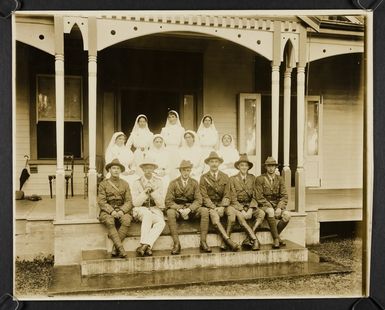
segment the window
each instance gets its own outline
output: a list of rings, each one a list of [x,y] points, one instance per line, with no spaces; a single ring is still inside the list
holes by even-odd
[[[55,80],[53,75],[38,75],[36,86],[36,119],[37,159],[52,159],[56,158],[56,109],[55,86]],[[82,141],[83,133],[83,117],[82,94],[82,78],[78,76],[65,76],[65,98],[64,108],[65,112],[64,133],[64,154],[73,154],[75,158],[83,158],[83,145]]]

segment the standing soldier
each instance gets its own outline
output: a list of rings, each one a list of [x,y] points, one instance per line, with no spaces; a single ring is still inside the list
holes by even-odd
[[[111,175],[111,177],[102,181],[99,186],[98,199],[98,204],[100,208],[99,221],[107,227],[109,237],[113,242],[112,256],[117,256],[121,258],[127,257],[123,245],[123,240],[128,236],[128,229],[132,219],[130,214],[132,207],[132,202],[130,189],[128,183],[119,177],[120,173],[124,172],[125,168],[119,161],[118,159],[113,159],[112,162],[108,163],[105,168]],[[120,227],[117,229],[120,224]]]
[[[229,177],[224,173],[218,170],[219,165],[223,162],[223,159],[219,157],[217,153],[213,151],[209,155],[209,157],[205,159],[205,163],[209,166],[210,170],[201,176],[200,183],[200,189],[202,196],[204,206],[208,208],[211,221],[222,237],[225,243],[229,246],[232,251],[238,251],[240,246],[230,239],[231,231],[236,219],[235,210],[230,204],[230,188]],[[227,218],[227,227],[226,232],[220,221],[220,219],[226,212]],[[226,249],[224,243],[221,248],[224,250]]]
[[[253,250],[260,250],[260,245],[255,232],[256,228],[262,223],[265,216],[265,212],[257,207],[258,205],[253,196],[254,190],[255,176],[247,172],[254,166],[248,159],[246,154],[241,154],[239,160],[234,163],[234,167],[240,171],[237,175],[230,177],[231,199],[231,204],[235,210],[237,219],[246,232],[248,236],[243,243],[243,245],[251,246]],[[253,229],[247,224],[246,220],[253,217],[256,219]]]
[[[201,236],[200,245],[201,250],[205,252],[211,252],[211,250],[208,246],[206,241],[209,225],[209,213],[208,209],[202,206],[202,197],[200,193],[198,181],[190,177],[193,165],[190,161],[182,160],[178,168],[181,174],[181,176],[171,182],[169,186],[165,200],[166,211],[170,232],[174,243],[171,254],[175,255],[180,253],[181,247],[178,235],[176,218],[182,217],[185,220],[189,220],[189,214],[191,218],[200,218],[200,232]]]
[[[133,209],[133,215],[135,219],[142,222],[141,229],[140,246],[135,250],[138,256],[152,256],[152,247],[162,232],[165,226],[164,216],[163,215],[164,203],[162,181],[158,178],[154,176],[154,171],[158,166],[153,160],[147,159],[140,164],[140,167],[143,171],[143,176],[134,182],[132,191],[134,208]]]
[[[255,198],[260,208],[266,213],[267,219],[273,239],[273,248],[278,248],[286,244],[280,239],[279,235],[287,225],[291,216],[290,212],[286,208],[288,201],[288,196],[283,178],[275,173],[278,164],[274,158],[268,157],[265,162],[266,173],[261,175],[256,178],[255,187]],[[280,220],[277,225],[276,219]]]

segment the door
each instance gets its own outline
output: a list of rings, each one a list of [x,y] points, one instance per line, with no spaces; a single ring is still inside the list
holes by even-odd
[[[238,111],[238,149],[240,154],[245,153],[247,154],[249,159],[254,165],[250,172],[257,175],[261,174],[261,94],[245,93],[239,94]]]
[[[180,96],[179,92],[171,91],[149,90],[124,90],[121,95],[121,105],[120,109],[121,117],[121,130],[128,135],[131,133],[136,117],[140,114],[144,114],[147,116],[149,129],[155,134],[160,133],[161,129],[165,126],[167,115],[169,110],[176,110],[179,114],[180,102]]]
[[[305,138],[305,164],[306,186],[311,187],[320,187],[322,178],[321,177],[321,166],[322,144],[322,139],[321,135],[322,131],[322,98],[318,96],[310,96],[306,98],[306,115]]]

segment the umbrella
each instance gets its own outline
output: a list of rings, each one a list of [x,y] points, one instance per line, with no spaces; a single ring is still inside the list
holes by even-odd
[[[30,156],[26,155],[24,157],[26,160],[25,166],[21,173],[19,180],[20,180],[20,190],[19,188],[20,192],[24,184],[28,179],[30,176],[29,171],[28,173],[27,167],[29,159],[29,157]]]

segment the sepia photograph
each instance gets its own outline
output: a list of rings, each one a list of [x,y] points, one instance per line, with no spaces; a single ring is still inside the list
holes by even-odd
[[[12,16],[13,52],[13,80],[14,296],[21,300],[148,299],[307,298],[368,296],[369,285],[372,195],[372,79],[371,12],[357,10],[310,11],[31,11],[17,12]]]

